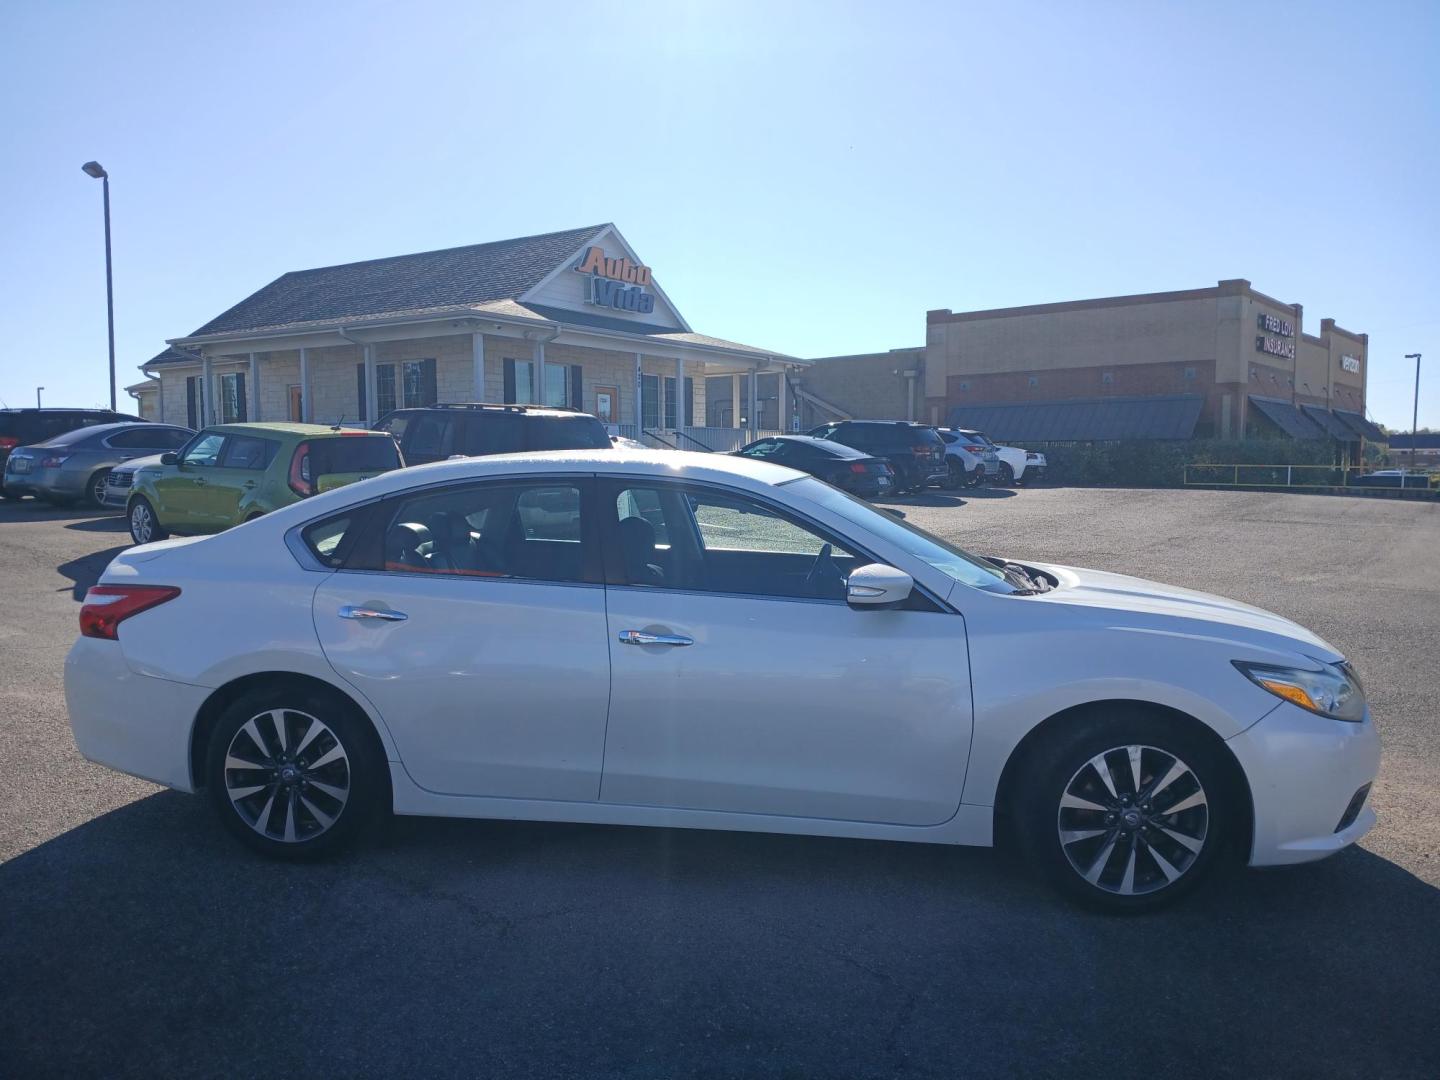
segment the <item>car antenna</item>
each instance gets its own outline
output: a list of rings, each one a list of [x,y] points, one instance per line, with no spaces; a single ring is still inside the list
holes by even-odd
[[[332,426],[332,431],[339,432],[343,423],[344,418],[344,414],[341,414],[337,420]]]

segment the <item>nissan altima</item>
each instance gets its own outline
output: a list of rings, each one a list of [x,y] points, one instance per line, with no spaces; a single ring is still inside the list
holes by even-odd
[[[1313,633],[1279,616],[1229,600],[1111,573],[973,555],[805,474],[762,461],[718,455],[609,449],[453,460],[389,473],[287,506],[220,535],[147,544],[119,554],[85,598],[64,681],[75,742],[91,761],[208,798],[227,830],[268,856],[314,858],[362,835],[384,813],[744,830],[973,845],[1011,842],[1065,894],[1090,905],[1125,912],[1158,906],[1192,889],[1229,851],[1260,867],[1317,860],[1357,841],[1376,821],[1366,799],[1381,753],[1359,679],[1343,656]]]

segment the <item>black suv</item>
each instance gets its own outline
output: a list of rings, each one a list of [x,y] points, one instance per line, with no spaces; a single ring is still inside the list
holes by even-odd
[[[948,480],[945,458],[945,445],[934,428],[914,422],[894,421],[846,420],[833,422],[812,429],[808,435],[841,443],[888,462],[894,471],[897,491],[918,491],[931,484]]]
[[[0,410],[0,477],[2,477],[10,452],[17,447],[33,445],[80,428],[112,423],[142,421],[140,417],[102,409],[46,408],[13,408]],[[0,486],[0,498],[6,497]]]
[[[530,451],[611,448],[612,444],[602,423],[595,416],[568,409],[517,404],[457,403],[395,410],[382,417],[374,428],[390,432],[398,442],[407,466],[444,460],[454,455],[475,456]]]

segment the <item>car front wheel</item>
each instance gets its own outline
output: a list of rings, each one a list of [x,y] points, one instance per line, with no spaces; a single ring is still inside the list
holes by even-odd
[[[1213,868],[1234,815],[1234,794],[1216,748],[1200,735],[1168,717],[1117,707],[1112,715],[1079,720],[1071,730],[1042,744],[1024,771],[1017,812],[1027,854],[1064,894],[1087,907],[1114,913],[1140,912],[1168,904],[1196,887]]]
[[[282,688],[248,693],[227,707],[213,730],[208,747],[206,778],[212,804],[226,828],[248,846],[268,856],[292,860],[321,857],[351,841],[375,820],[385,789],[383,758],[353,705],[327,693]]]
[[[999,467],[998,483],[1002,486],[1016,486],[1017,482],[1012,468],[1008,463],[1002,462]]]
[[[87,499],[91,506],[97,508],[105,508],[104,498],[106,493],[106,483],[110,470],[104,469],[98,471],[89,478],[87,489]]]
[[[143,497],[138,497],[131,502],[127,512],[129,530],[133,541],[138,545],[166,539],[169,535],[160,525],[152,505]]]

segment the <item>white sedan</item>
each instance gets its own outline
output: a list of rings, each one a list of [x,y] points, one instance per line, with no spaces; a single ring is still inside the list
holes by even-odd
[[[122,552],[88,594],[65,672],[75,742],[90,760],[187,792],[204,791],[232,833],[271,856],[318,856],[364,831],[384,808],[411,814],[745,830],[977,845],[1012,840],[1071,897],[1115,910],[1150,908],[1193,888],[1229,847],[1257,866],[1317,860],[1358,840],[1376,821],[1366,799],[1381,753],[1360,685],[1341,654],[1303,627],[1253,607],[1120,575],[975,557],[804,474],[748,458],[622,449],[453,460],[394,472],[295,504],[214,537],[163,541]]]

